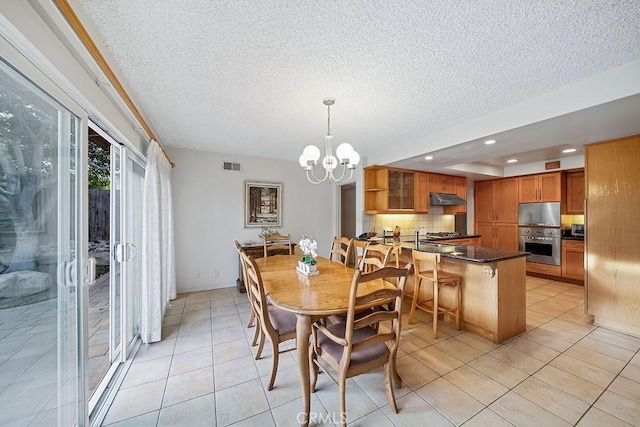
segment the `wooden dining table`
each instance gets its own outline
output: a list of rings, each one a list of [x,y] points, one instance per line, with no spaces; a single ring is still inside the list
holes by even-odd
[[[308,425],[311,399],[310,386],[309,343],[312,322],[334,314],[346,314],[348,305],[350,289],[355,270],[338,262],[320,257],[316,258],[319,275],[315,276],[307,276],[295,270],[300,257],[296,255],[276,255],[255,260],[260,272],[267,297],[274,306],[294,313],[297,319],[296,328],[296,342],[299,370],[303,396],[304,416],[301,421],[301,425]],[[363,294],[384,288],[395,289],[392,283],[380,279],[373,281],[361,283],[358,294]],[[358,307],[363,310],[368,307]]]

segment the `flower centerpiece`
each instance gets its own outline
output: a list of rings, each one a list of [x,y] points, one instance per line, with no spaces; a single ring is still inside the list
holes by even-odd
[[[303,273],[307,275],[314,275],[318,274],[317,269],[317,263],[315,259],[317,256],[317,241],[313,238],[303,236],[298,245],[303,253],[303,257],[298,263],[297,269]]]

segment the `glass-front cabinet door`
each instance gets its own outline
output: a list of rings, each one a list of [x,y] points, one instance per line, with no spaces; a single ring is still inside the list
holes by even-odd
[[[84,400],[82,338],[83,270],[82,183],[83,179],[81,119],[33,82],[0,59],[0,409],[0,425],[84,425]]]

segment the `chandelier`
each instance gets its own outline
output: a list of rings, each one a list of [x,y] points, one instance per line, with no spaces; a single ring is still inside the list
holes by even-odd
[[[347,182],[352,178],[353,172],[360,160],[360,155],[355,151],[351,145],[347,143],[343,143],[338,146],[336,152],[336,156],[333,155],[332,141],[333,137],[330,130],[330,106],[335,103],[335,99],[331,98],[325,98],[322,103],[327,106],[328,118],[327,134],[325,137],[325,156],[322,161],[322,165],[324,169],[324,177],[319,178],[315,175],[314,168],[317,164],[320,157],[320,151],[316,146],[312,145],[307,146],[299,158],[299,164],[306,172],[307,179],[313,184],[318,184],[327,180],[337,182]],[[336,170],[341,164],[341,174],[337,177]],[[348,169],[349,173],[345,173]]]

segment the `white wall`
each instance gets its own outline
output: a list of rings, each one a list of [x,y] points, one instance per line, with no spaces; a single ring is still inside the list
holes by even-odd
[[[283,184],[283,220],[282,232],[291,234],[292,241],[298,242],[303,234],[317,238],[320,256],[327,256],[338,221],[335,215],[336,193],[335,186],[327,183],[315,185],[309,183],[297,162],[239,156],[175,148],[167,148],[168,154],[176,165],[172,172],[172,185],[174,200],[177,284],[178,292],[185,292],[234,286],[238,277],[238,258],[233,241],[259,240],[260,228],[244,228],[244,181],[275,182]],[[223,170],[223,161],[241,163],[241,172]],[[200,278],[196,279],[196,272],[200,272]]]

